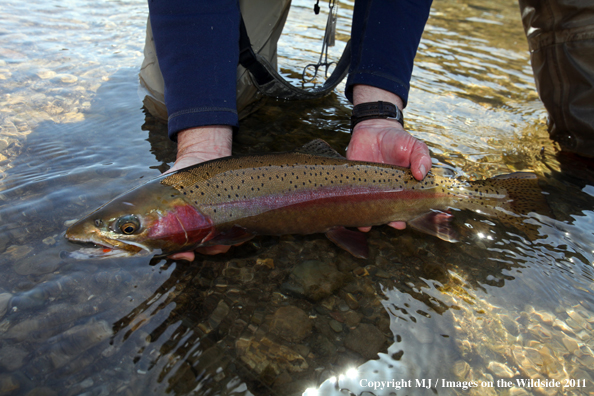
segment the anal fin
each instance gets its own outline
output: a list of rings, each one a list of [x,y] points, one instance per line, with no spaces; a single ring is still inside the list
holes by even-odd
[[[367,258],[369,254],[369,250],[366,237],[362,232],[349,230],[343,227],[335,227],[326,232],[325,235],[338,246],[347,251],[357,258]]]
[[[445,241],[452,242],[458,242],[456,231],[451,226],[451,220],[453,219],[453,215],[447,212],[433,211],[417,217],[407,223],[414,229],[419,231],[439,238]]]

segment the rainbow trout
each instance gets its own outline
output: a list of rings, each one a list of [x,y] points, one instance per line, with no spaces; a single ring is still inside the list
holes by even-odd
[[[204,246],[237,244],[259,235],[274,235],[324,233],[335,243],[357,257],[364,258],[369,254],[364,233],[344,228],[380,225],[395,221],[405,221],[413,228],[448,241],[455,241],[455,235],[449,226],[449,209],[467,209],[517,225],[523,221],[521,216],[546,205],[533,173],[515,173],[485,180],[466,182],[429,173],[422,181],[416,181],[408,169],[386,164],[346,160],[322,140],[315,140],[293,152],[222,158],[202,163],[161,176],[121,195],[71,226],[66,233],[66,239],[78,242],[92,242],[101,248],[83,250],[85,254],[95,256],[133,255],[152,253],[169,254]]]

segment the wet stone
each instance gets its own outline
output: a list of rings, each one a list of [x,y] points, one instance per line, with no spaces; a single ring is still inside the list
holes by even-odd
[[[350,308],[348,304],[345,301],[341,300],[340,300],[338,304],[338,309],[342,312],[346,312],[350,310]]]
[[[312,331],[312,324],[307,314],[302,310],[294,306],[286,306],[278,309],[273,316],[270,328],[271,333],[275,334],[284,339],[290,342],[298,342],[305,338]]]
[[[350,308],[351,309],[355,310],[356,309],[359,307],[359,304],[357,300],[351,293],[347,293],[345,297],[345,301],[346,303]]]
[[[6,314],[11,297],[12,299],[12,294],[8,293],[1,293],[0,296],[0,319]]]
[[[14,261],[13,270],[20,275],[38,275],[52,272],[57,269],[60,264],[58,261],[49,259],[49,255],[47,251],[43,254],[33,254]]]
[[[566,336],[562,338],[562,342],[563,344],[567,349],[570,353],[574,353],[579,349],[579,345],[577,341],[574,339],[567,336]]]
[[[0,367],[4,368],[8,371],[13,371],[18,369],[23,366],[25,359],[29,352],[23,348],[18,345],[6,345],[0,348]]]
[[[329,324],[332,330],[338,333],[342,332],[342,324],[336,320],[334,319],[333,319],[329,321]]]
[[[344,314],[344,322],[347,326],[352,327],[353,327],[357,326],[360,322],[362,317],[362,315],[357,312],[353,311],[349,311]]]
[[[22,259],[28,255],[33,249],[32,247],[23,245],[13,245],[8,248],[6,252],[11,256],[12,260],[17,261]]]
[[[312,350],[315,355],[322,356],[332,356],[337,353],[337,348],[326,336],[322,335],[318,335],[311,344]]]
[[[76,83],[74,82],[78,81],[78,77],[75,76],[70,74],[56,74],[53,79],[55,82],[59,82],[67,84]]]
[[[56,76],[56,72],[55,71],[47,70],[41,70],[36,73],[39,78],[44,79],[50,79],[55,77]]]
[[[345,346],[351,350],[358,353],[366,359],[371,359],[377,356],[378,353],[384,345],[386,340],[383,334],[373,325],[363,323],[349,333],[345,340]]]
[[[344,274],[340,273],[333,265],[316,260],[307,260],[296,266],[291,273],[290,277],[294,284],[290,285],[284,284],[284,289],[287,290],[287,286],[293,292],[304,296],[309,299],[316,301],[329,296],[343,285],[345,278]]]
[[[261,266],[266,267],[270,269],[274,269],[275,267],[273,259],[269,258],[265,259],[260,259],[259,257],[256,262],[256,266]]]
[[[460,360],[455,362],[453,368],[453,372],[456,377],[460,379],[465,379],[468,374],[470,370],[470,366],[467,362],[463,360]]]
[[[49,388],[45,387],[40,387],[32,389],[28,394],[27,392],[26,396],[56,396],[57,392]]]
[[[512,370],[506,365],[495,361],[491,361],[487,367],[488,370],[492,372],[495,376],[502,378],[513,378],[514,374]]]
[[[278,375],[284,371],[293,372],[301,372],[310,368],[304,358],[299,354],[286,346],[278,344],[267,338],[263,338],[259,341],[252,338],[241,338],[236,341],[236,346],[240,359],[252,370],[259,375],[265,374],[271,370],[274,375]]]
[[[0,374],[0,395],[8,395],[14,392],[20,388],[20,384],[18,380],[13,375],[9,374]]]

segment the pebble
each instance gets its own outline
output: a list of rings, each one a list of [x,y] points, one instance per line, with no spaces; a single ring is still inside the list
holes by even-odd
[[[340,300],[338,304],[338,309],[342,312],[346,312],[350,310],[350,308],[348,304],[343,300]]]
[[[60,265],[60,261],[49,259],[51,256],[47,251],[42,254],[34,254],[15,261],[13,265],[13,270],[20,275],[38,275],[52,272]],[[28,252],[32,251],[31,247]]]
[[[491,361],[487,367],[488,370],[492,372],[495,376],[502,378],[513,378],[515,374],[513,372],[507,365],[495,361]]]
[[[6,395],[12,393],[20,388],[20,384],[14,376],[10,374],[0,374],[0,395]]]
[[[530,394],[525,389],[516,387],[514,385],[509,391],[509,396],[529,396]]]
[[[299,342],[311,333],[312,328],[312,324],[307,314],[299,308],[294,306],[286,306],[278,309],[274,314],[271,322],[270,329],[271,333],[275,334],[289,342]]]
[[[84,121],[85,118],[83,113],[75,112],[69,112],[60,116],[59,121],[62,123],[71,123],[80,122]]]
[[[278,375],[284,371],[293,372],[301,372],[307,370],[310,366],[300,354],[285,346],[277,343],[265,337],[260,340],[252,338],[239,338],[236,342],[236,346],[239,357],[250,369],[259,375],[263,373],[272,371],[273,375]]]
[[[470,366],[466,361],[462,360],[459,360],[454,363],[453,370],[454,375],[458,378],[464,380],[469,372],[470,370]]]
[[[337,333],[338,333],[342,332],[343,328],[341,323],[334,319],[331,319],[329,323],[329,324],[333,331],[334,331]]]
[[[369,324],[364,323],[359,325],[356,329],[352,330],[345,339],[345,346],[351,350],[358,353],[366,359],[371,359],[375,358],[385,344],[386,340],[383,334],[374,326]]]
[[[340,272],[331,264],[316,260],[307,260],[296,266],[289,277],[300,287],[293,291],[301,291],[305,297],[314,301],[320,300],[331,295],[344,284],[345,276]]]
[[[49,79],[53,78],[58,74],[54,71],[48,70],[41,70],[36,73],[36,74],[39,78],[44,79]]]
[[[55,237],[54,239],[53,235],[42,240],[43,243],[50,246],[55,244],[56,242]]]
[[[33,248],[29,246],[23,245],[14,245],[7,248],[6,253],[10,254],[12,260],[16,261],[21,259],[25,257],[31,252],[33,251]]]
[[[326,336],[322,335],[318,335],[311,344],[312,350],[315,355],[320,356],[333,356],[337,351],[336,347]]]
[[[355,310],[359,307],[359,304],[357,300],[351,293],[347,293],[345,297],[345,301],[349,308]]]
[[[562,342],[563,344],[567,349],[570,353],[574,353],[579,349],[579,345],[577,341],[574,339],[566,336],[562,338]]]
[[[4,367],[8,371],[13,371],[18,369],[22,367],[25,359],[29,353],[25,348],[18,344],[14,345],[6,345],[0,348],[0,367]]]
[[[58,82],[64,83],[68,84],[77,82],[78,81],[78,77],[75,76],[70,74],[58,74],[54,76],[54,80]]]
[[[0,296],[0,319],[6,314],[11,297],[12,299],[12,294],[8,293],[1,293]]]
[[[575,329],[577,328],[579,329],[588,327],[588,325],[586,321],[579,313],[574,310],[568,310],[567,313],[570,318],[571,318],[574,325],[570,324],[570,322],[568,318],[567,322],[571,327]]]
[[[349,311],[344,314],[344,322],[347,326],[351,327],[355,327],[356,326],[360,323],[362,316],[362,315],[357,312],[353,311]]]
[[[260,259],[260,258],[256,260],[256,265],[259,266],[263,266],[272,269],[276,268],[275,267],[273,259],[269,258],[265,259]]]
[[[49,388],[45,387],[40,387],[32,389],[28,394],[27,392],[26,396],[56,396],[57,392]]]

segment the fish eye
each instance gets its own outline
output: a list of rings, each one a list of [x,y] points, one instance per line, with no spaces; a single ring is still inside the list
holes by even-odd
[[[140,223],[137,217],[132,215],[127,215],[122,217],[121,217],[116,221],[115,225],[115,229],[120,232],[124,234],[129,235],[135,233],[140,227]]]

